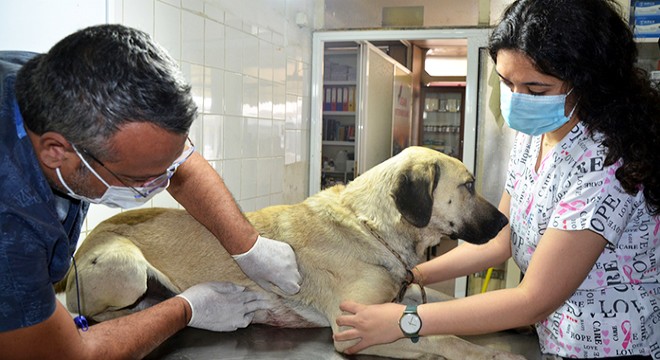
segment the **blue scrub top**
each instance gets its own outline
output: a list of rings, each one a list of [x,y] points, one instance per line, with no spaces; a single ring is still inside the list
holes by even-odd
[[[16,73],[20,67],[37,54],[25,52],[10,52],[0,51],[0,332],[29,326],[42,322],[52,315],[55,309],[56,301],[53,284],[63,278],[69,267],[89,204],[54,194],[40,167],[29,138],[25,130],[22,117],[16,101],[14,86]],[[64,204],[69,203],[69,209],[64,219],[59,218],[56,207],[56,195],[60,200],[65,199]]]

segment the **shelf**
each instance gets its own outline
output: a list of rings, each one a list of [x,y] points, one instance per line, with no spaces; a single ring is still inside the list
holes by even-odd
[[[426,113],[435,113],[458,114],[460,115],[461,114],[460,110],[455,111],[439,110],[425,110]]]
[[[446,148],[446,146],[442,145],[424,144],[421,146],[432,149],[437,151],[444,152]]]
[[[659,37],[635,37],[634,40],[635,42],[640,43],[654,43],[658,42]]]
[[[336,116],[355,116],[356,114],[356,112],[352,111],[323,111],[323,115]]]
[[[329,174],[342,174],[340,175],[348,174],[352,174],[353,172],[353,170],[347,171],[329,170],[322,170],[322,173]]]
[[[330,141],[324,140],[323,142],[322,140],[322,145],[335,146],[355,146],[355,142],[353,141]]]
[[[423,128],[423,132],[426,133],[433,134],[437,133],[448,134],[456,134],[460,133],[460,126],[452,125],[424,125]]]
[[[326,86],[336,86],[357,85],[357,81],[355,80],[324,80],[323,85]]]

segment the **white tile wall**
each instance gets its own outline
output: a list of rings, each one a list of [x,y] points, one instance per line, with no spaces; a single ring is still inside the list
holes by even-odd
[[[223,159],[223,116],[212,114],[204,114],[202,117],[203,122],[202,131],[203,136],[202,147],[198,147],[199,150],[206,160],[215,161]]]
[[[243,75],[243,88],[242,86],[243,94],[243,98],[242,115],[246,117],[257,117],[259,114],[259,82],[258,78],[251,76],[247,75]]]
[[[303,11],[310,19],[314,17],[313,0],[254,0],[247,2],[228,0],[114,0],[110,21],[138,28],[150,34],[180,62],[182,72],[191,85],[200,114],[191,127],[190,136],[197,149],[221,176],[243,210],[250,211],[276,204],[298,202],[306,197],[307,188],[309,109],[311,46],[311,29],[295,26],[295,14]],[[82,238],[101,221],[121,211],[95,205],[90,210]],[[181,207],[168,193],[164,192],[143,207]]]
[[[156,1],[155,7],[154,22],[155,27],[153,35],[156,41],[166,48],[173,57],[177,59],[181,59],[181,40],[182,36],[181,29],[181,9],[160,1]]]
[[[205,67],[204,86],[204,102],[203,111],[204,113],[219,114],[225,114],[225,99],[224,95],[225,89],[225,73],[222,69],[210,67]]]
[[[123,5],[123,24],[134,27],[153,35],[154,29],[154,17],[155,13],[154,9],[155,5],[153,0],[135,0],[131,1],[126,1]]]
[[[205,62],[204,52],[205,48],[204,43],[204,38],[205,22],[204,17],[197,14],[186,11],[181,11],[181,61],[196,64],[205,65],[204,60]]]

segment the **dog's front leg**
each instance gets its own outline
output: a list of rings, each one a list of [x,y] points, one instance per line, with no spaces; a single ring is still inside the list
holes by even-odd
[[[375,345],[363,350],[358,354],[374,355],[393,358],[408,359],[436,359],[443,358],[451,360],[526,360],[523,356],[518,355],[475,344],[455,336],[448,335],[444,336],[437,335],[420,337],[418,343],[413,343],[410,339],[404,338],[388,344]],[[404,304],[420,304],[422,297],[418,286],[410,286],[407,291],[403,300]],[[454,299],[449,295],[427,288],[426,295],[428,302],[439,302]],[[336,351],[342,352],[359,342],[359,339],[350,341],[334,341]],[[334,333],[348,329],[348,327],[341,327],[336,325],[336,317],[341,314],[337,311],[332,318],[331,325]],[[369,295],[361,293],[362,303],[382,303],[373,299],[365,299]]]
[[[394,358],[409,359],[431,358],[435,359],[440,357],[450,360],[462,360],[466,359],[475,360],[525,360],[525,357],[507,352],[494,349],[475,344],[454,336],[443,336],[437,335],[421,337],[417,343],[413,343],[410,339],[404,338],[389,344],[384,344],[372,346],[360,352],[360,354],[374,355]]]
[[[418,285],[414,284],[408,287],[404,296],[402,303],[406,305],[419,305],[424,303],[424,297],[427,303],[440,302],[456,299],[454,297],[449,295],[433,289],[429,287],[425,287],[422,295],[422,289]]]

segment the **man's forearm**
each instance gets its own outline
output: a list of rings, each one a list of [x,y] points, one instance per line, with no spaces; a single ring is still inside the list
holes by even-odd
[[[233,255],[243,253],[249,250],[256,240],[258,233],[244,216],[222,179],[199,153],[194,153],[179,169],[172,179],[168,191],[192,216],[216,236],[228,252]]]
[[[187,326],[191,315],[191,309],[184,298],[175,297],[131,315],[100,323],[90,327],[88,331],[81,333],[84,341],[93,342],[99,346],[93,346],[102,352],[107,352],[99,357],[108,359],[117,358],[143,358],[171,336]]]

